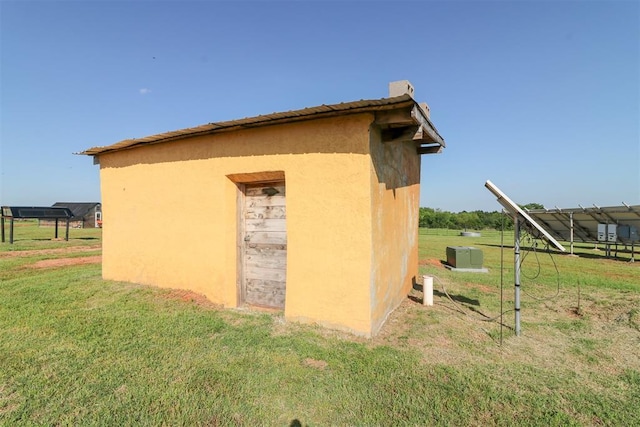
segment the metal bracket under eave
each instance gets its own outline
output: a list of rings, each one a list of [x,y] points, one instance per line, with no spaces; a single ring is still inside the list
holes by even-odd
[[[99,156],[95,155],[93,157],[93,165],[99,165],[100,163]]]
[[[433,144],[435,145],[426,145],[424,146],[422,145],[417,148],[417,152],[419,155],[428,154],[440,154],[443,150],[444,146],[437,144]]]
[[[417,153],[421,155],[424,154],[438,154],[442,152],[444,145],[438,142],[432,141],[422,125],[414,126],[383,129],[381,133],[383,143],[390,143],[413,142],[417,143]]]
[[[419,126],[415,125],[410,126],[396,127],[391,127],[381,130],[381,137],[383,143],[396,143],[412,141],[421,139],[422,133]]]
[[[423,144],[428,143],[435,143],[444,146],[444,142],[440,138],[436,139],[433,138],[431,133],[422,125],[414,125],[408,126],[401,126],[389,127],[381,130],[382,141],[386,143],[403,142],[411,141],[418,142]]]

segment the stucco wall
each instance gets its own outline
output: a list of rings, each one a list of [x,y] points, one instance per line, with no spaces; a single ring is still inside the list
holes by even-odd
[[[388,316],[407,296],[418,275],[418,246],[420,159],[413,142],[397,143],[382,143],[378,132],[373,127],[371,136],[372,244],[371,306],[372,318],[372,334],[376,333]]]
[[[312,321],[369,336],[372,331],[371,300],[372,227],[371,208],[387,202],[381,201],[372,202],[369,126],[374,118],[368,114],[317,120],[203,136],[100,155],[103,214],[103,278],[187,289],[206,295],[210,300],[228,307],[237,307],[237,187],[226,175],[266,171],[284,171],[287,191],[287,280],[285,316],[290,319]],[[385,281],[376,281],[378,288]],[[384,270],[381,277],[389,274]]]

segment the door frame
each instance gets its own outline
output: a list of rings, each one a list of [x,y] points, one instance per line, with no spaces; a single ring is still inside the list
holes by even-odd
[[[237,252],[236,257],[237,281],[236,285],[237,299],[237,306],[241,306],[245,305],[246,297],[244,254],[246,250],[246,245],[244,239],[246,204],[246,198],[245,194],[246,188],[246,183],[236,183],[238,189],[237,193],[236,222],[237,220],[236,247]]]
[[[282,184],[286,187],[286,181],[282,172],[282,175],[275,176],[271,179],[260,179],[252,181],[236,182],[237,189],[236,208],[236,219],[237,223],[236,232],[236,276],[237,280],[236,287],[237,307],[248,305],[246,299],[246,286],[245,263],[246,243],[244,239],[245,233],[246,199],[246,188],[249,186],[265,184]],[[273,307],[274,310],[284,310],[284,306],[282,309]],[[285,297],[286,295],[286,278],[285,280]],[[268,309],[267,306],[261,308]],[[286,305],[286,296],[285,298],[285,307]]]

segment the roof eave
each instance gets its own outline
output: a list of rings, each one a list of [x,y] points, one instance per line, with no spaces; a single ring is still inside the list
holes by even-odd
[[[275,125],[338,116],[409,108],[414,123],[420,126],[428,137],[430,143],[435,143],[444,148],[444,141],[420,107],[409,94],[396,97],[373,100],[365,100],[314,107],[235,120],[207,124],[201,126],[163,133],[140,138],[124,140],[108,146],[93,147],[76,154],[92,156],[134,148],[141,146],[162,143],[195,136]]]

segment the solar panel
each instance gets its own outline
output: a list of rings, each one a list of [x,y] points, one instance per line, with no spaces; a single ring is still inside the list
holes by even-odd
[[[2,208],[2,216],[9,218],[32,219],[61,219],[72,218],[73,214],[70,209],[59,207],[26,207],[4,206]]]
[[[491,181],[487,180],[484,186],[488,189],[496,196],[498,201],[511,215],[516,216],[528,225],[528,226],[533,228],[533,234],[537,237],[542,237],[561,251],[565,252],[565,248],[553,238],[549,232],[548,232],[507,196],[496,186]]]
[[[1,241],[5,243],[5,218],[9,221],[10,244],[14,243],[14,219],[55,219],[55,238],[58,237],[58,219],[64,219],[66,223],[66,233],[65,240],[68,241],[69,229],[69,220],[74,216],[70,209],[62,207],[28,207],[2,206],[0,219],[1,237]]]

